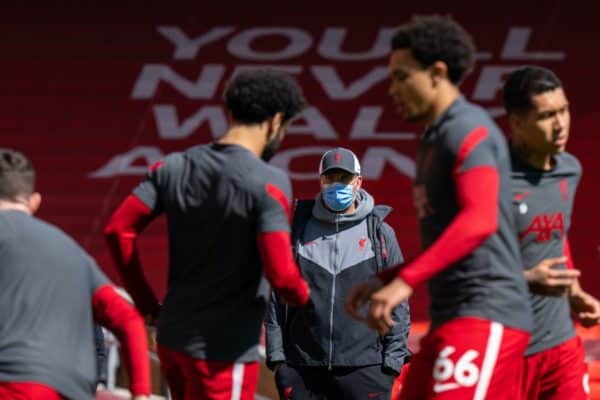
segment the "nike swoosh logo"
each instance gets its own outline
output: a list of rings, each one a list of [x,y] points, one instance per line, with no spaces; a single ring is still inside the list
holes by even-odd
[[[524,193],[519,193],[514,195],[514,199],[517,201],[521,201],[525,198],[530,195],[530,192],[522,192]]]

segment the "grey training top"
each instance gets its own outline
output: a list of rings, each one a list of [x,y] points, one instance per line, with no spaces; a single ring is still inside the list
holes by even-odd
[[[51,387],[68,399],[78,400],[93,399],[97,380],[92,309],[92,298],[97,289],[109,282],[90,257],[70,238],[57,228],[21,211],[0,211],[0,382],[35,382]]]
[[[537,170],[524,164],[513,154],[512,176],[513,188],[513,209],[516,220],[524,269],[532,268],[544,259],[560,257],[564,254],[564,245],[570,225],[574,198],[581,175],[581,167],[577,159],[569,153],[560,153],[554,157],[555,164],[552,170],[546,171]],[[532,294],[530,297],[534,315],[534,330],[526,355],[534,354],[558,345],[575,336],[575,330],[570,314],[567,297],[552,297]],[[567,268],[564,264],[553,268]]]
[[[531,311],[528,299],[528,289],[522,272],[520,255],[511,203],[510,158],[506,141],[500,130],[484,110],[459,97],[446,111],[423,135],[419,148],[416,175],[414,186],[415,200],[418,209],[422,243],[426,249],[439,238],[459,212],[455,181],[456,176],[475,168],[495,168],[499,176],[498,219],[498,229],[472,252],[435,276],[429,282],[431,305],[430,310],[433,328],[456,317],[478,317],[498,322],[506,326],[526,331],[531,331]]]
[[[134,194],[156,213],[165,213],[167,218],[169,241],[169,263],[168,288],[157,326],[157,340],[161,345],[199,359],[244,362],[257,361],[259,336],[269,288],[262,274],[262,268],[257,243],[257,233],[263,232],[289,231],[289,212],[292,195],[290,180],[283,171],[266,163],[250,151],[240,146],[213,143],[191,148],[183,153],[175,153],[166,157],[162,166],[151,171],[143,182],[134,190]]]

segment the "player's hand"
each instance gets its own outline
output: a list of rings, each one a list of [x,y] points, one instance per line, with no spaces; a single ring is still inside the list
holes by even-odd
[[[577,316],[581,325],[587,328],[594,326],[600,323],[600,302],[594,297],[582,290],[570,294],[569,299],[571,309]]]
[[[559,297],[565,295],[580,275],[580,271],[573,269],[555,269],[552,267],[567,263],[567,257],[559,257],[557,258],[551,258],[543,260],[534,267],[524,272],[527,282],[532,293],[549,296],[555,296]]]
[[[355,286],[350,290],[346,298],[345,307],[348,313],[357,320],[362,321],[366,321],[366,315],[361,315],[360,311],[369,301],[372,294],[384,286],[383,282],[375,276],[363,283]]]
[[[282,288],[276,291],[278,296],[278,301],[283,305],[288,305],[294,307],[303,307],[311,302],[311,290],[307,282],[302,278],[298,286],[291,288]]]
[[[149,400],[150,398],[150,396],[144,395],[136,395],[134,396],[133,396],[132,400]]]
[[[404,301],[408,299],[413,292],[412,288],[404,281],[401,278],[397,277],[388,284],[371,295],[371,300],[369,309],[367,315],[367,323],[369,327],[377,331],[382,335],[387,334],[394,324],[392,317],[392,312],[395,307]]]

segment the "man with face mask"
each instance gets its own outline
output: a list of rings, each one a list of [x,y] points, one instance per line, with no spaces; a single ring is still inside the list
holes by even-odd
[[[230,127],[223,137],[214,143],[193,147],[183,152],[171,154],[150,168],[146,178],[120,206],[112,216],[105,233],[121,276],[138,309],[151,320],[157,319],[157,341],[161,367],[169,385],[174,400],[207,399],[232,399],[253,400],[258,378],[258,346],[261,324],[268,296],[268,286],[263,275],[283,300],[297,307],[308,302],[309,290],[293,260],[289,230],[292,193],[290,180],[284,172],[263,161],[272,156],[283,138],[289,121],[303,108],[304,101],[300,88],[290,76],[270,71],[239,72],[226,86],[224,97],[230,120]],[[170,244],[168,291],[162,307],[144,277],[135,245],[135,238],[157,215],[166,213]]]
[[[407,302],[400,304],[394,311],[395,327],[387,334],[379,337],[364,325],[352,319],[344,310],[344,299],[349,288],[391,265],[402,262],[403,258],[393,230],[384,220],[391,210],[390,206],[374,206],[374,200],[361,186],[360,165],[354,153],[344,148],[337,148],[324,153],[319,166],[321,191],[314,200],[297,201],[292,228],[292,239],[296,260],[312,289],[310,304],[301,309],[283,304],[279,295],[273,293],[265,324],[267,331],[267,364],[276,371],[276,383],[282,399],[389,399],[394,378],[411,355],[406,344],[410,322]]]

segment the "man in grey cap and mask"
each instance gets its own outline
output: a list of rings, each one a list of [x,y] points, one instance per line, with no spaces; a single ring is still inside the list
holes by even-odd
[[[392,209],[387,206],[375,206],[373,197],[361,188],[362,179],[359,161],[352,151],[342,148],[336,148],[326,152],[322,157],[319,168],[321,191],[314,200],[301,200],[296,203],[292,228],[292,241],[295,257],[303,275],[311,287],[311,301],[302,309],[283,304],[273,293],[265,322],[267,333],[267,364],[275,371],[276,382],[281,399],[389,399],[394,379],[410,356],[407,344],[410,323],[408,304],[403,302],[394,312],[395,325],[387,335],[380,337],[344,311],[344,300],[349,289],[358,283],[366,281],[373,274],[404,261],[393,229],[383,221]]]

